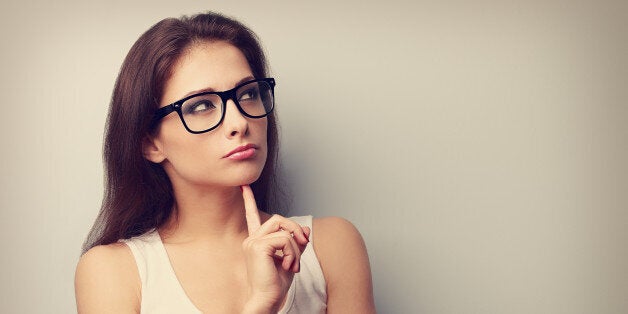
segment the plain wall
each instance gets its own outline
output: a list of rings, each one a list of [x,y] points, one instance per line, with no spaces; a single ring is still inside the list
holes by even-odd
[[[114,80],[127,51],[142,32],[162,18],[212,9],[241,19],[261,36],[277,83],[278,112],[281,125],[283,168],[294,198],[292,214],[335,215],[350,219],[362,233],[370,253],[377,307],[380,313],[626,313],[628,309],[628,60],[628,6],[626,1],[337,1],[118,1],[76,1],[11,0],[0,3],[0,86],[2,94],[0,121],[0,249],[0,313],[75,313],[73,276],[81,245],[99,209],[102,196],[101,144],[106,112]]]

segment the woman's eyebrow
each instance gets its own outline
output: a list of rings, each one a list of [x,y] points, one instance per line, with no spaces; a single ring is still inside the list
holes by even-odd
[[[207,92],[216,92],[216,90],[210,87],[206,87],[208,88],[205,88],[198,90],[191,91],[186,94],[181,98],[183,98],[196,94]],[[234,87],[239,85],[245,82],[256,79],[252,76],[247,76],[237,82],[234,86]]]

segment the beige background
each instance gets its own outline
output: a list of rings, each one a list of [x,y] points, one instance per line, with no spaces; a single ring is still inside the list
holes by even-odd
[[[626,313],[628,309],[628,90],[628,6],[625,1],[515,1],[367,2],[227,1],[9,1],[0,3],[0,87],[2,91],[0,122],[0,208],[1,268],[0,313],[74,313],[73,274],[81,244],[99,208],[102,192],[101,142],[107,104],[118,68],[136,37],[161,18],[212,9],[234,16],[251,26],[263,39],[277,84],[285,172],[294,196],[294,214],[337,215],[350,219],[363,232],[371,258],[377,306],[380,313]]]

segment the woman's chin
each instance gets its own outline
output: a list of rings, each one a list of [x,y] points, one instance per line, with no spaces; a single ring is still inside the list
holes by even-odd
[[[238,178],[235,185],[240,186],[245,185],[249,185],[255,182],[259,179],[261,173],[257,172],[255,173],[251,173],[243,174],[240,176]]]

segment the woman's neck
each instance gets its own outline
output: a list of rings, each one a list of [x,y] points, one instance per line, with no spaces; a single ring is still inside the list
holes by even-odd
[[[220,189],[213,188],[209,189],[193,189],[186,188],[184,192],[179,189],[174,188],[175,200],[175,207],[171,216],[163,227],[159,230],[164,242],[176,243],[209,242],[239,240],[247,236],[247,229],[242,195],[239,187],[229,187]]]

